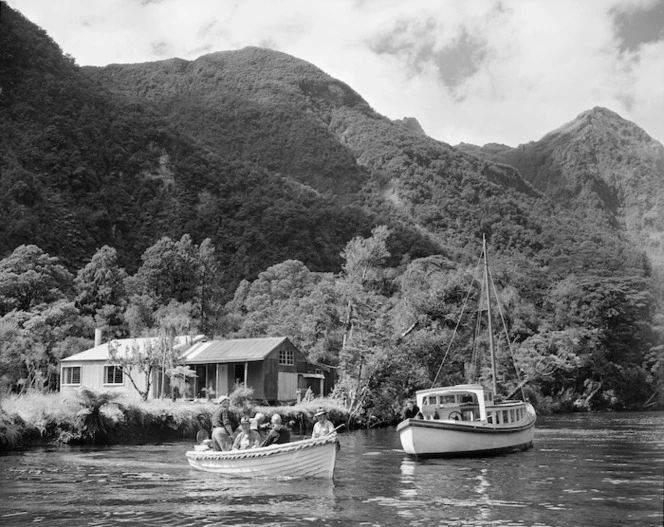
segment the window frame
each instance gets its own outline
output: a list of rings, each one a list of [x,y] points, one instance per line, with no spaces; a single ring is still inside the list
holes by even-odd
[[[64,386],[81,386],[81,366],[63,366],[61,373],[61,384]],[[78,376],[78,382],[75,382],[75,371]]]
[[[124,373],[121,367],[117,365],[110,364],[104,366],[104,371],[103,384],[106,386],[124,386]],[[113,383],[109,379],[109,375],[112,370],[114,372]],[[121,382],[117,382],[117,378],[118,374]]]
[[[283,349],[278,351],[278,364],[282,366],[295,366],[295,354],[293,350]]]

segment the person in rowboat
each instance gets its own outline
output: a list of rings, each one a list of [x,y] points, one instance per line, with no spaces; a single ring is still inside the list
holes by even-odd
[[[234,433],[237,427],[237,421],[233,413],[229,410],[230,404],[230,397],[223,395],[218,398],[218,408],[212,416],[212,445],[214,450],[230,450],[233,443]]]
[[[290,442],[290,432],[287,427],[282,424],[282,417],[276,413],[271,416],[272,430],[259,446],[264,447],[273,444],[284,444]]]
[[[264,423],[265,417],[264,413],[258,412],[251,420],[251,429],[258,432],[262,440],[264,440],[269,432],[270,427],[270,423]]]
[[[335,429],[333,423],[327,419],[327,411],[323,408],[319,408],[314,416],[317,420],[314,426],[312,435],[312,439],[324,436],[335,432]]]
[[[244,450],[258,447],[262,441],[257,431],[251,429],[251,422],[248,416],[242,416],[240,423],[241,432],[236,437],[232,447],[233,450]]]

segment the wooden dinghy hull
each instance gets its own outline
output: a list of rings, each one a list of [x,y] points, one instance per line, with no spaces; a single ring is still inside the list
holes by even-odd
[[[256,477],[269,478],[333,478],[338,447],[337,436],[333,434],[322,438],[305,440],[279,445],[271,445],[267,447],[238,451],[225,451],[203,450],[187,451],[186,456],[190,464],[194,469],[221,474],[222,476],[252,478]]]

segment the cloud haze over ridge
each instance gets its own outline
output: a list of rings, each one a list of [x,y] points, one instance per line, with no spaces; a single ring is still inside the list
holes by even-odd
[[[310,62],[351,86],[377,111],[393,119],[416,117],[428,135],[451,144],[499,142],[513,146],[537,139],[588,109],[601,105],[636,123],[657,140],[664,141],[664,0],[413,0],[406,2],[395,0],[240,0],[57,0],[8,0],[8,4],[45,30],[80,65],[145,62],[177,57],[191,60],[210,52],[257,46],[278,50]]]

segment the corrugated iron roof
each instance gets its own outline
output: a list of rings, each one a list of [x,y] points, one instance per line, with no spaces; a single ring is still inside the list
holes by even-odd
[[[255,361],[259,361],[264,359],[278,346],[288,338],[285,337],[268,338],[233,339],[223,340],[215,340],[196,343],[192,347],[188,349],[182,357],[187,364],[216,363],[225,363]]]
[[[105,343],[82,352],[63,359],[62,362],[97,361],[107,361],[109,356],[109,342]],[[160,339],[157,337],[146,337],[142,338],[117,339],[110,341],[118,346],[118,355],[123,356],[131,346],[136,345],[143,347],[149,342],[155,343]],[[177,336],[175,339],[175,346],[178,347],[186,344],[191,341],[191,337],[187,336]]]

